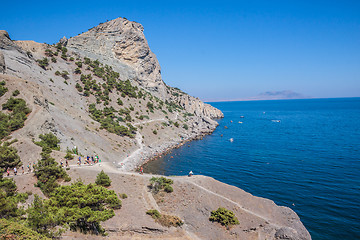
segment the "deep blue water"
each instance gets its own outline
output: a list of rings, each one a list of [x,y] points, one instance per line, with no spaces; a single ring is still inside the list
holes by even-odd
[[[211,104],[223,111],[225,118],[218,120],[220,125],[214,133],[201,140],[194,141],[178,149],[158,160],[151,162],[145,166],[144,171],[168,175],[185,175],[191,170],[196,174],[203,174],[243,189],[257,196],[272,199],[276,204],[291,207],[300,217],[305,226],[309,231],[313,239],[360,239],[360,98],[344,98],[342,99],[318,99],[263,101],[224,102]],[[272,122],[278,119],[282,122]],[[230,142],[231,137],[234,141]]]

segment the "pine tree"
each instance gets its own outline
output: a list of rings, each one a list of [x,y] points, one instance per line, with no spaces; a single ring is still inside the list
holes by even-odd
[[[108,175],[102,170],[97,176],[95,183],[98,185],[99,185],[107,187],[111,185],[111,181]]]

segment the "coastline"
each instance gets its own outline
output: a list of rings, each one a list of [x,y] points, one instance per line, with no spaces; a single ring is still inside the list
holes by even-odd
[[[196,136],[192,137],[188,139],[183,140],[180,142],[172,146],[166,148],[160,153],[146,159],[141,165],[137,167],[134,171],[139,171],[140,169],[140,167],[142,167],[148,163],[152,161],[156,160],[160,157],[166,156],[167,155],[171,153],[173,149],[179,148],[188,143],[195,140],[202,140],[204,136],[211,135],[216,129],[216,128],[211,131],[212,132],[202,133]]]
[[[193,132],[184,137],[180,139],[172,139],[167,142],[154,147],[149,145],[150,146],[143,146],[143,144],[138,141],[140,148],[136,150],[130,155],[124,159],[118,162],[116,167],[119,171],[126,172],[136,172],[140,170],[140,168],[150,162],[170,153],[174,149],[179,148],[185,144],[191,141],[196,140],[201,140],[204,136],[211,135],[216,129],[219,125],[217,121],[213,120],[216,124],[211,128],[207,131],[200,130],[199,132],[195,133]]]

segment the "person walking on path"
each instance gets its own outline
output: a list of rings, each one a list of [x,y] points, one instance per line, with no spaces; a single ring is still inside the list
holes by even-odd
[[[22,174],[24,174],[24,166],[20,167],[22,168]]]
[[[68,160],[66,158],[66,160],[65,164],[67,169],[69,166]]]
[[[143,167],[141,166],[140,170],[140,174],[143,174]]]
[[[10,170],[11,169],[7,168],[7,176],[10,176]]]
[[[31,172],[31,168],[29,163],[27,166],[29,174]]]
[[[15,166],[14,168],[14,174],[16,177],[17,174],[17,170]]]

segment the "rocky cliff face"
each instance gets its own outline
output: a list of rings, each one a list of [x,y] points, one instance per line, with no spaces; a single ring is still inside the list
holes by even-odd
[[[68,40],[61,42],[66,42],[66,46],[73,51],[93,59],[97,59],[111,66],[121,74],[121,78],[125,80],[129,79],[136,83],[156,96],[163,100],[173,98],[168,88],[162,80],[161,75],[161,69],[158,61],[155,55],[150,49],[146,39],[143,33],[143,27],[140,23],[133,22],[123,18],[117,18],[117,19],[101,24],[80,35],[73,37]],[[187,100],[175,98],[186,110],[200,116],[215,118],[224,117],[220,111],[209,105],[202,102],[198,99],[187,95],[185,97]]]

